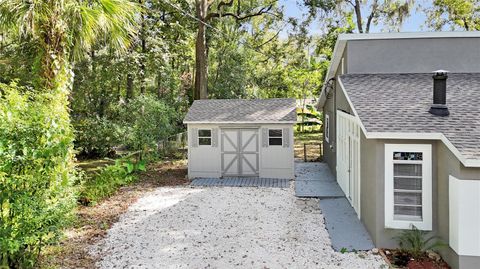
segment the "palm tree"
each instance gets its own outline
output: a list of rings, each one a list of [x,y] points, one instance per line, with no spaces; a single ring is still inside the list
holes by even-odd
[[[37,212],[42,212],[43,216],[35,216],[35,221],[22,224],[21,232],[15,232],[15,238],[7,242],[15,242],[17,249],[11,252],[3,252],[0,256],[0,267],[15,268],[34,267],[32,263],[40,253],[43,246],[53,241],[60,231],[55,229],[61,227],[63,215],[69,207],[62,203],[68,200],[69,181],[73,181],[73,156],[72,131],[70,125],[68,109],[68,97],[73,80],[72,63],[84,56],[98,42],[109,42],[111,47],[119,51],[126,50],[135,31],[137,14],[140,10],[138,6],[128,0],[0,0],[0,31],[28,42],[34,49],[35,60],[33,65],[39,79],[35,86],[39,92],[42,109],[48,110],[53,117],[46,117],[42,126],[51,126],[60,131],[52,134],[62,137],[53,139],[46,138],[45,132],[33,131],[28,134],[42,136],[34,139],[51,141],[52,155],[47,155],[45,148],[40,155],[48,160],[39,160],[38,163],[56,163],[53,172],[38,172],[57,175],[43,178],[41,193],[27,184],[23,184],[23,188],[36,194],[37,198],[43,195],[48,201],[38,206]],[[28,218],[17,207],[10,211],[10,219],[19,219]],[[40,233],[46,229],[50,230],[47,235]]]
[[[126,50],[136,29],[136,16],[140,10],[139,6],[128,0],[0,0],[0,30],[28,39],[35,45],[37,52],[36,70],[40,79],[38,86],[46,90],[59,90],[68,92],[72,80],[71,63],[85,55],[97,41],[108,41],[113,48],[120,52]]]

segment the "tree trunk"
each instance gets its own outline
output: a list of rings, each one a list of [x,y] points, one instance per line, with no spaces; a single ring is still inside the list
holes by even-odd
[[[208,68],[207,63],[207,54],[206,31],[205,18],[206,18],[208,6],[207,0],[196,0],[196,9],[197,17],[200,21],[198,23],[198,29],[195,50],[195,78],[194,99],[207,99]]]
[[[128,75],[127,73],[127,77],[126,94],[126,102],[128,103],[133,97],[133,79],[134,81],[133,75],[129,73]]]
[[[146,50],[146,40],[145,35],[146,37],[145,30],[146,32],[145,25],[145,14],[144,16],[142,12],[141,23],[141,31],[140,35],[141,47],[141,51],[140,70],[140,74],[141,78],[140,85],[140,91],[142,95],[145,93],[145,81],[146,73],[145,75],[146,69],[145,64],[147,48]],[[139,0],[139,4],[143,6],[143,1]]]
[[[354,8],[356,16],[357,26],[359,33],[363,33],[362,17],[361,12],[361,5],[360,0],[355,0],[355,4]]]

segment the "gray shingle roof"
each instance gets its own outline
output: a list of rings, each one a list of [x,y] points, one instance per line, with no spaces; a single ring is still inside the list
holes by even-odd
[[[230,123],[241,122],[264,123],[279,123],[296,122],[296,106],[295,99],[280,98],[276,99],[254,99],[250,100],[242,99],[215,99],[195,100],[184,119],[184,123],[193,123],[197,122],[208,123]]]
[[[476,73],[469,74],[449,74],[447,82],[447,104],[451,116],[441,117],[431,115],[428,111],[432,103],[433,87],[432,74],[349,74],[340,76],[344,87],[367,132],[397,132],[420,133],[443,133],[447,138],[460,152],[467,159],[480,159],[480,74]]]

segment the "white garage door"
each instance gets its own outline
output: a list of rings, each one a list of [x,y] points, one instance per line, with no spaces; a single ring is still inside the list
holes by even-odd
[[[258,129],[221,129],[221,136],[222,176],[258,176],[259,158],[258,154],[259,150],[258,139]]]

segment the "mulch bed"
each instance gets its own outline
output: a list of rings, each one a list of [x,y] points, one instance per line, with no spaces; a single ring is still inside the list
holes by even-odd
[[[121,215],[127,211],[128,207],[144,194],[158,187],[167,186],[187,185],[191,182],[186,178],[187,172],[186,161],[182,161],[171,161],[155,163],[148,166],[148,170],[140,175],[138,180],[131,185],[120,188],[116,194],[94,206],[83,206],[79,205],[77,209],[77,220],[73,227],[72,227],[65,232],[66,238],[57,245],[47,248],[42,256],[40,263],[40,268],[50,268],[54,267],[69,268],[95,268],[95,258],[88,254],[88,247],[96,243],[106,235],[108,229],[118,220]]]
[[[406,253],[396,249],[382,249],[380,252],[391,268],[412,269],[450,269],[450,267],[443,259],[435,260],[430,258],[425,254],[420,257],[416,259],[412,258]]]

